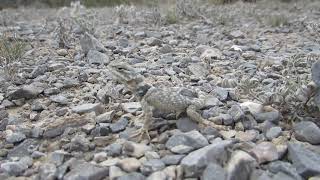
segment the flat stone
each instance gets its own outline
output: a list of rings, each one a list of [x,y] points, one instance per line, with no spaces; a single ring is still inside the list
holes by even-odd
[[[110,112],[106,112],[102,114],[100,114],[100,115],[96,117],[96,122],[99,123],[110,123],[112,120],[115,113],[115,111],[108,111]]]
[[[66,96],[60,95],[52,95],[54,96],[50,96],[50,100],[59,104],[63,105],[67,105],[68,103],[68,98],[64,97]]]
[[[165,165],[161,160],[157,159],[152,159],[150,160],[149,160],[143,163],[140,169],[141,171],[144,175],[148,175],[154,172],[159,171],[165,168]]]
[[[288,146],[288,153],[289,151],[288,157],[299,174],[303,177],[307,179],[310,177],[315,176],[320,174],[320,154],[314,152],[306,148],[301,144],[293,143],[289,143]]]
[[[110,128],[113,133],[116,133],[121,131],[125,129],[128,123],[128,118],[126,117],[121,117],[116,123],[110,124]]]
[[[294,125],[294,134],[296,139],[300,141],[308,142],[312,144],[316,145],[320,144],[320,128],[314,123],[310,121],[303,121]]]
[[[186,152],[177,152],[175,149],[175,147],[183,145],[184,146],[190,147],[190,151],[189,152],[195,149],[198,149],[205,146],[209,144],[206,138],[196,130],[194,130],[189,132],[183,133],[179,133],[175,134],[171,137],[169,139],[166,143],[165,146],[171,151],[177,153],[188,153]]]
[[[160,159],[167,165],[178,165],[185,156],[186,155],[167,155],[162,158]]]
[[[198,130],[199,128],[197,122],[193,121],[188,117],[182,117],[178,119],[176,123],[178,129],[182,131],[183,132],[188,132],[194,130]]]
[[[39,86],[30,84],[32,85],[25,85],[20,88],[15,90],[8,93],[8,98],[11,100],[16,100],[25,98],[26,99],[31,99],[35,98],[41,93],[44,91],[44,87]]]
[[[30,154],[28,150],[29,148],[37,146],[39,142],[37,140],[31,139],[26,139],[18,145],[13,148],[14,149],[9,150],[7,157],[11,158],[15,157],[20,158],[27,156],[31,155]]]
[[[102,111],[104,110],[101,104],[99,103],[94,103],[96,104],[87,103],[89,104],[84,104],[76,106],[72,108],[72,111],[76,113],[81,114],[92,112],[94,112],[98,115],[104,112]]]
[[[130,102],[126,103],[121,103],[121,107],[125,112],[130,113],[134,113],[140,110],[141,110],[141,106],[140,102]]]
[[[117,167],[118,166],[123,170],[127,172],[133,172],[137,170],[138,170],[141,165],[141,162],[135,158],[126,158],[121,160],[117,163]]]
[[[197,150],[192,152],[182,159],[181,163],[180,163],[184,170],[185,176],[188,177],[196,177],[200,175],[208,164],[213,163],[221,163],[226,161],[228,156],[228,153],[226,149],[232,145],[232,141],[225,140],[227,141],[216,141],[209,145]]]
[[[106,167],[100,167],[96,165],[90,163],[82,162],[77,163],[74,168],[73,166],[70,171],[65,175],[63,179],[66,180],[101,180],[105,178],[109,175],[109,169]]]
[[[135,172],[131,173],[130,173],[126,175],[120,176],[122,177],[117,178],[117,180],[145,180],[146,178],[145,176],[139,173]]]
[[[267,142],[262,142],[253,148],[250,152],[257,160],[259,164],[265,163],[266,162],[270,162],[278,159],[279,157],[278,152],[276,147],[273,143]]]
[[[46,138],[52,138],[61,135],[65,130],[66,129],[72,127],[80,127],[90,122],[91,120],[81,116],[76,115],[78,116],[64,117],[59,118],[52,122],[47,122],[43,124],[42,123],[42,128],[44,131],[43,136]]]
[[[26,139],[26,135],[21,132],[13,132],[15,133],[11,133],[6,136],[6,141],[9,143],[18,143]]]

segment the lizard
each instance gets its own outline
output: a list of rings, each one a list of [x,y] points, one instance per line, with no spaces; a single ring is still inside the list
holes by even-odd
[[[183,87],[155,87],[145,82],[144,78],[141,74],[136,71],[136,69],[127,63],[123,62],[112,62],[106,67],[112,75],[114,80],[120,83],[123,83],[128,90],[132,92],[136,98],[140,101],[143,113],[142,114],[144,123],[142,128],[133,136],[140,135],[140,141],[145,133],[150,141],[151,139],[149,133],[148,133],[151,120],[153,116],[153,110],[156,109],[160,110],[163,112],[172,112],[176,113],[176,118],[178,118],[182,113],[186,113],[191,120],[207,126],[210,126],[219,130],[227,130],[228,128],[222,125],[218,125],[203,118],[197,111],[204,107],[205,102],[205,98],[200,98],[200,94],[191,89]]]

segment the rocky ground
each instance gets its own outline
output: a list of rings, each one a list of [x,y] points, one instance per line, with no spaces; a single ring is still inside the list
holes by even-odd
[[[319,66],[314,65],[320,54],[320,2],[308,1],[281,3],[277,1],[261,1],[251,4],[238,2],[230,5],[214,6],[194,3],[190,6],[185,5],[173,11],[166,7],[127,7],[87,9],[78,5],[57,9],[7,9],[0,11],[0,34],[5,38],[14,39],[27,43],[22,57],[13,62],[18,71],[7,77],[2,73],[0,86],[0,179],[38,179],[91,180],[106,179],[131,180],[201,179],[205,180],[222,179],[239,180],[254,179],[320,179],[320,144],[319,111],[317,107],[317,97],[308,99],[319,83]],[[183,116],[176,120],[174,115],[155,112],[154,126],[150,134],[153,140],[138,142],[128,136],[142,125],[139,119],[141,105],[124,86],[114,81],[105,66],[115,60],[128,62],[144,75],[148,82],[158,87],[189,86],[197,87],[208,95],[207,104],[201,111],[203,117],[209,121],[230,127],[230,131],[220,131],[210,127],[202,127]]]

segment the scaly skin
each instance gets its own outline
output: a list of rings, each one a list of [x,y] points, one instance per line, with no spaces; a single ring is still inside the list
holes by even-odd
[[[227,127],[221,125],[217,125],[211,122],[204,119],[197,111],[203,107],[205,103],[205,99],[199,98],[199,94],[192,90],[185,88],[178,88],[174,87],[168,88],[157,88],[152,86],[145,83],[142,76],[136,72],[134,68],[127,64],[122,62],[120,63],[113,63],[109,64],[108,68],[114,77],[115,80],[119,82],[124,84],[128,89],[134,93],[141,103],[144,116],[144,125],[137,135],[139,134],[142,136],[145,132],[150,140],[148,132],[153,114],[153,110],[156,109],[160,110],[163,112],[172,112],[176,113],[176,118],[182,113],[186,112],[190,119],[204,125],[209,126],[221,130],[227,130]]]

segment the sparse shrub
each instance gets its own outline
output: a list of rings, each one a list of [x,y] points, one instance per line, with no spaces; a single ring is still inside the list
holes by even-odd
[[[275,27],[284,26],[289,24],[288,19],[286,16],[282,15],[269,15],[271,16],[267,16],[267,23],[273,27]]]
[[[13,37],[9,37],[3,34],[0,38],[0,64],[3,70],[4,75],[6,79],[12,79],[15,77],[18,70],[18,64],[25,52],[26,43]]]
[[[170,9],[166,12],[166,14],[165,19],[168,24],[174,24],[178,22],[178,17],[176,11],[176,9],[174,8]]]

